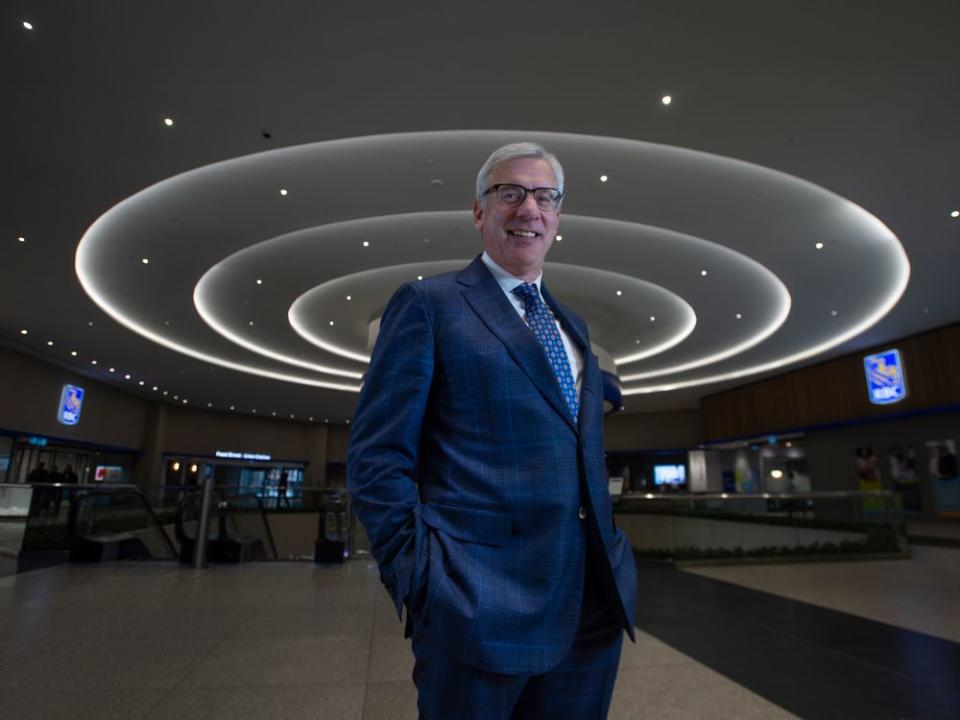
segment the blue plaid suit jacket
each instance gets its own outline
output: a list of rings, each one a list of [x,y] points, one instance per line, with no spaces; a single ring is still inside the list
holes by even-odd
[[[579,421],[572,418],[541,346],[479,258],[464,270],[401,286],[387,306],[352,426],[348,462],[348,486],[357,515],[367,529],[383,581],[400,614],[405,605],[415,624],[423,617],[433,640],[454,656],[485,670],[504,673],[542,673],[558,663],[570,649],[580,617],[587,533],[605,552],[596,569],[612,606],[632,639],[637,574],[628,541],[614,525],[603,456],[601,375],[582,320],[556,303],[544,287],[544,297],[585,356]]]

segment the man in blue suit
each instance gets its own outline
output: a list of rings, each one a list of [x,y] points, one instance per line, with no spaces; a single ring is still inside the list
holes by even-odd
[[[583,320],[555,301],[542,282],[542,265],[557,232],[564,185],[561,164],[539,145],[519,142],[496,150],[479,171],[473,214],[485,251],[464,270],[401,286],[387,306],[353,423],[348,458],[348,485],[357,514],[367,529],[381,577],[399,613],[407,609],[407,633],[412,635],[420,716],[432,720],[539,718],[582,720],[606,717],[618,665],[623,629],[633,636],[637,572],[627,540],[614,524],[603,455],[601,375]]]

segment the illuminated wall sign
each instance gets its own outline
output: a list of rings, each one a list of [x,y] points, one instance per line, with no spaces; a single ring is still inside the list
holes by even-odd
[[[68,384],[64,384],[62,392],[57,415],[57,419],[61,424],[70,426],[78,424],[80,418],[84,393],[82,388]]]
[[[43,447],[47,446],[48,440],[46,437],[39,437],[35,436],[28,439],[28,444],[32,446]]]
[[[906,395],[905,377],[903,365],[897,348],[864,357],[864,362],[869,398],[872,403],[882,405],[895,403],[903,399]]]
[[[217,450],[215,456],[219,458],[232,459],[252,460],[257,461],[269,461],[272,459],[272,455],[261,453],[253,453],[229,451]]]

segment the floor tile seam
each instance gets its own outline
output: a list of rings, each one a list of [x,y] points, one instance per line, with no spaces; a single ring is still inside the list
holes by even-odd
[[[376,635],[374,631],[376,626],[378,605],[377,607],[376,598],[373,598],[370,609],[371,620],[368,632],[368,649],[366,661],[366,667],[364,675],[363,692],[363,696],[361,701],[360,716],[361,718],[365,717],[368,689],[371,683],[371,672],[374,647]],[[370,594],[372,597],[378,588],[378,584],[371,584]]]

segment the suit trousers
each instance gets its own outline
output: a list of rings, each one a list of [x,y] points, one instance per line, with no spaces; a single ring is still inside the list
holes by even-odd
[[[603,636],[576,640],[565,658],[551,670],[539,675],[494,673],[470,666],[453,657],[429,642],[425,633],[415,631],[412,640],[415,662],[413,677],[418,690],[419,720],[603,720],[607,718],[620,658],[623,630],[619,628]]]

